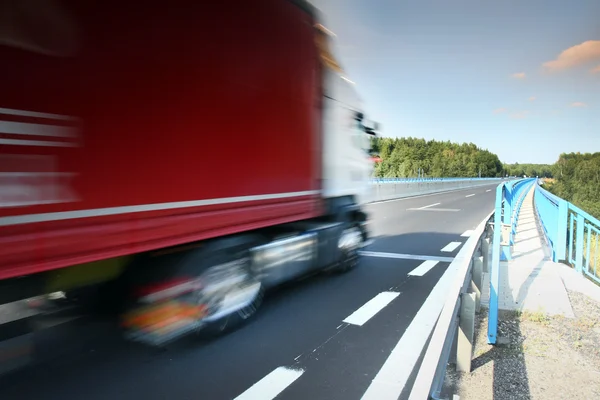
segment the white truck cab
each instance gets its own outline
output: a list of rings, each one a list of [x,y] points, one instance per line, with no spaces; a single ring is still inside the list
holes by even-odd
[[[336,198],[350,196],[358,206],[371,201],[372,186],[370,182],[374,167],[370,154],[371,144],[371,139],[377,126],[372,129],[365,126],[365,122],[362,102],[352,81],[345,76],[334,55],[334,43],[331,32],[323,26],[316,26],[321,33],[319,47],[324,66],[322,87],[323,91],[322,126],[323,138],[323,198]]]

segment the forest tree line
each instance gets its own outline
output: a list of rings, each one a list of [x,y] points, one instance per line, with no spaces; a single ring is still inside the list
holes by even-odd
[[[381,162],[377,163],[375,169],[375,177],[401,178],[422,176],[427,177],[498,177],[503,176],[503,166],[497,155],[479,148],[475,144],[469,143],[458,144],[447,141],[427,140],[409,137],[405,138],[384,138],[378,137],[373,139],[373,150],[381,157]]]
[[[544,186],[548,190],[554,194],[570,202],[589,213],[593,216],[600,219],[600,153],[565,153],[560,155],[558,161],[552,165],[540,164],[519,164],[505,165],[504,169],[512,176],[536,176],[550,178]]]
[[[504,164],[504,170],[508,176],[519,176],[521,177],[525,175],[529,177],[552,178],[554,169],[553,165],[545,164],[522,164],[517,163],[513,164]]]
[[[381,161],[375,165],[375,177],[403,178],[410,177],[499,177],[506,176],[552,178],[543,186],[556,195],[576,205],[597,218],[600,218],[600,153],[586,154],[575,153],[561,154],[558,161],[553,164],[502,164],[497,155],[470,143],[459,144],[446,141],[427,140],[409,137],[405,138],[389,138],[375,137],[373,141],[373,152],[379,155]]]
[[[553,180],[543,186],[548,190],[560,197],[572,203],[590,214],[596,218],[600,219],[600,153],[565,153],[560,155],[559,159],[553,166]]]

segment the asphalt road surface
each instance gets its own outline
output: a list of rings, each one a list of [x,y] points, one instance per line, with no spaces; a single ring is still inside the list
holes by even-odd
[[[369,226],[373,239],[357,269],[343,275],[320,275],[289,285],[269,295],[256,318],[244,327],[216,340],[202,340],[191,336],[158,351],[122,341],[109,322],[97,319],[81,318],[46,329],[36,336],[36,363],[29,368],[0,378],[0,400],[41,399],[170,399],[289,399],[334,400],[406,398],[410,390],[420,359],[434,323],[432,310],[444,300],[443,286],[439,283],[450,262],[467,239],[470,232],[493,210],[495,185],[476,188],[372,204],[367,207],[371,217]]]

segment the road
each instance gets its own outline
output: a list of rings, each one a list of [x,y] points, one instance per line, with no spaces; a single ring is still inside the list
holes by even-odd
[[[418,362],[432,327],[431,309],[443,299],[439,283],[453,256],[457,254],[468,235],[494,208],[494,185],[476,188],[372,204],[367,207],[372,219],[368,226],[374,238],[356,270],[342,275],[319,275],[287,286],[269,295],[257,317],[248,325],[217,340],[187,338],[158,351],[121,341],[107,321],[80,319],[45,330],[37,339],[38,364],[0,379],[0,398],[4,400],[21,399],[236,399],[337,399],[385,399],[383,390],[407,396],[414,378],[413,366]],[[386,382],[387,371],[392,371],[392,382]]]

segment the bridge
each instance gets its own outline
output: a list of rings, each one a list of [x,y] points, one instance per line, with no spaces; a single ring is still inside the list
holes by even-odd
[[[547,307],[549,313],[572,314],[565,287],[596,295],[600,281],[599,247],[600,222],[568,202],[549,193],[537,179],[472,179],[384,179],[374,181],[374,200],[368,207],[372,240],[363,250],[360,266],[349,274],[332,276],[313,276],[272,293],[253,322],[222,338],[199,343],[197,338],[189,338],[158,351],[123,343],[107,320],[80,318],[54,324],[36,339],[36,359],[31,367],[0,379],[0,399],[30,398],[147,399],[352,399],[368,400],[450,398],[445,380],[449,368],[469,372],[472,368],[476,316],[485,314],[487,343],[498,346],[505,340],[498,328],[499,315],[504,310],[525,310]]]

